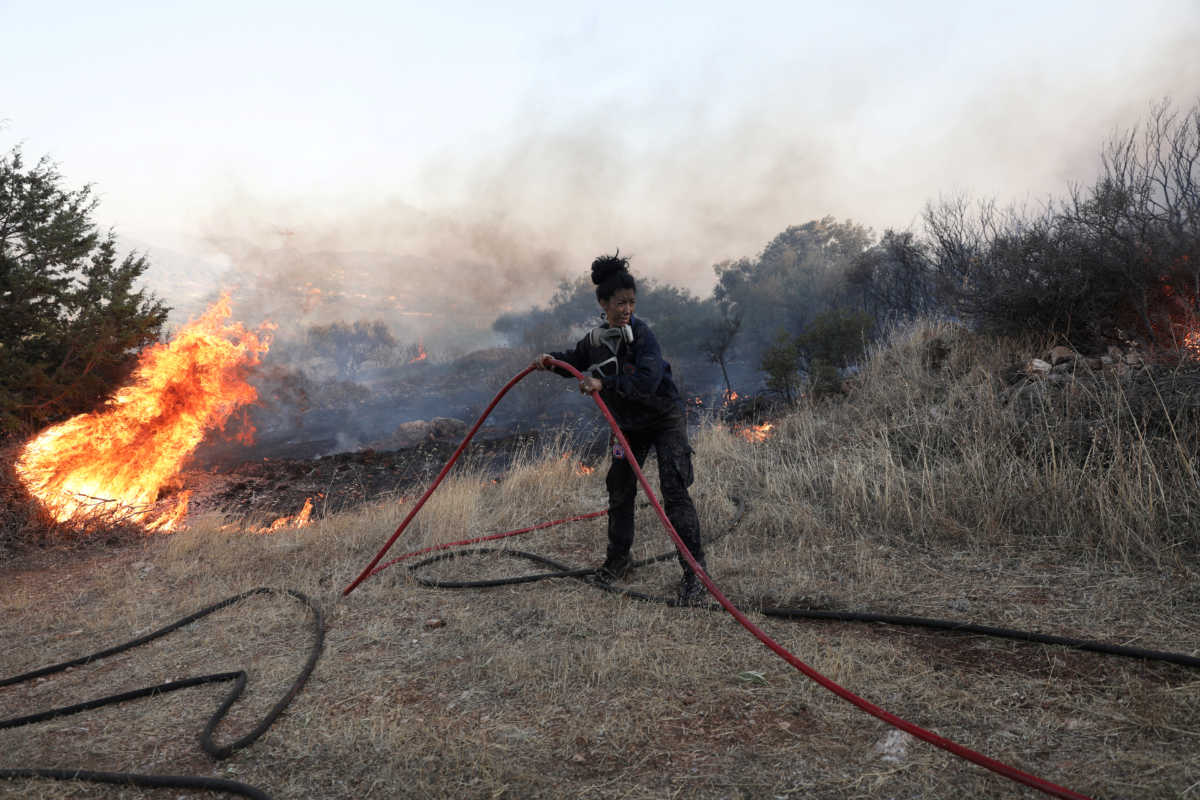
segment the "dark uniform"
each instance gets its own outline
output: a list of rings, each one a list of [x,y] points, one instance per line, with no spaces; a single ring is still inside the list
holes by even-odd
[[[631,319],[632,341],[607,325],[583,337],[572,351],[551,353],[552,357],[602,381],[601,396],[626,437],[639,466],[643,464],[652,446],[657,454],[662,500],[666,515],[695,559],[703,563],[704,556],[697,513],[687,490],[694,478],[682,399],[653,332],[646,323],[635,316]],[[627,557],[634,539],[634,507],[638,481],[624,455],[618,458],[615,453],[605,481],[609,494],[608,538],[608,564]],[[554,368],[561,375],[570,376],[564,369]],[[681,555],[680,563],[691,572]]]

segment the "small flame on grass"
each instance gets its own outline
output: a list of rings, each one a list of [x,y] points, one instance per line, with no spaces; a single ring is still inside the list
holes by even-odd
[[[581,461],[574,464],[574,474],[581,476],[589,475],[595,473],[595,468],[587,465]],[[573,458],[575,454],[567,452],[562,454],[558,459],[559,463],[564,464]]]
[[[772,435],[771,432],[775,427],[771,422],[766,422],[759,425],[741,428],[737,431],[740,436],[750,442],[763,442]]]
[[[1187,357],[1195,361],[1200,361],[1200,330],[1193,329],[1186,333],[1181,344],[1181,348]]]
[[[285,528],[292,529],[296,529],[304,527],[310,524],[310,518],[313,511],[312,497],[306,499],[301,511],[294,515],[281,517],[277,519],[265,528],[253,532],[262,533],[272,533]]]
[[[297,529],[305,527],[311,524],[311,515],[314,509],[313,498],[307,497],[301,511],[296,514],[281,516],[268,525],[263,526],[242,528],[243,532],[250,534],[271,534],[284,529]],[[236,531],[240,527],[236,522],[220,526],[222,531]],[[323,493],[318,493],[317,497],[323,497]]]

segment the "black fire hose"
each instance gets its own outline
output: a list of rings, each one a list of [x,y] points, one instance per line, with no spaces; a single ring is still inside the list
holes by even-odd
[[[0,729],[14,728],[148,696],[166,693],[210,683],[233,682],[230,690],[206,724],[201,735],[201,746],[208,755],[219,761],[253,743],[267,731],[305,685],[323,651],[324,639],[324,617],[319,604],[300,592],[288,589],[282,591],[305,604],[312,613],[313,639],[306,662],[283,696],[249,733],[228,744],[218,745],[212,740],[215,729],[242,694],[247,683],[247,674],[243,669],[181,679],[29,715],[0,721]],[[0,769],[0,779],[37,778],[86,781],[152,788],[187,788],[232,793],[256,800],[271,800],[268,795],[255,787],[235,781],[199,776],[152,775],[81,770],[32,768],[28,769]],[[86,656],[0,680],[0,687],[14,685],[79,666],[86,665],[148,643],[251,596],[266,593],[281,593],[278,589],[259,587],[228,598],[136,639]]]
[[[407,566],[412,579],[421,585],[434,588],[484,588],[535,582],[555,578],[573,578],[582,580],[604,591],[642,601],[675,606],[680,604],[676,599],[653,595],[595,580],[598,568],[574,568],[536,553],[500,548],[475,548],[441,553]],[[1172,663],[1200,670],[1200,658],[1189,654],[1132,647],[1076,638],[957,621],[871,612],[834,611],[794,607],[756,606],[754,602],[746,602],[745,607],[769,617],[850,622],[882,623],[897,626],[921,627],[959,633],[1066,647],[1073,649],[1146,660]],[[416,574],[417,569],[464,556],[494,554],[526,560],[551,568],[552,571],[496,579],[469,581],[429,579]],[[677,557],[674,550],[633,563],[631,567],[636,568]],[[717,602],[692,607],[715,611],[724,610]]]
[[[604,591],[641,601],[677,606],[678,600],[620,587],[597,579],[598,568],[576,568],[536,553],[518,550],[484,547],[443,552],[406,566],[413,581],[431,588],[476,589],[528,583],[557,578],[574,578]],[[206,724],[200,738],[203,750],[218,761],[253,743],[265,733],[305,685],[323,651],[324,623],[322,610],[312,599],[295,590],[282,590],[307,605],[313,616],[313,641],[306,662],[286,693],[250,732],[226,746],[213,742],[213,732],[245,689],[247,674],[242,670],[196,676],[20,717],[0,721],[0,729],[15,728],[143,697],[215,682],[233,682],[228,694]],[[1200,670],[1200,658],[1182,653],[1168,652],[964,622],[869,612],[851,612],[792,607],[759,606],[747,602],[746,606],[768,617],[850,622],[868,622],[917,627],[1051,645],[1118,656],[1165,662]],[[237,781],[199,776],[154,775],[62,769],[28,768],[24,769],[0,769],[0,779],[40,778],[84,781],[149,788],[177,788],[224,792],[258,800],[272,800],[264,791]],[[464,581],[432,579],[418,574],[423,567],[468,556],[490,554],[516,558],[546,567],[548,571],[494,579]],[[141,646],[251,596],[281,591],[262,586],[216,603],[146,635],[99,652],[1,680],[0,687],[14,685],[96,661]],[[632,563],[635,569],[678,557],[673,550]],[[690,607],[722,612],[718,603]],[[738,515],[730,530],[740,522],[743,509],[739,501]]]
[[[677,599],[648,594],[597,580],[599,569],[572,567],[537,553],[503,548],[482,547],[469,549],[446,550],[406,566],[413,581],[429,588],[466,589],[514,585],[558,578],[571,578],[583,581],[601,590],[640,601],[679,606]],[[951,620],[871,612],[858,612],[779,606],[766,606],[753,602],[744,602],[743,606],[769,617],[847,622],[879,623],[896,626],[916,627],[1056,646],[1117,656],[1172,663],[1200,670],[1200,658],[1189,654],[1140,648],[1082,639]],[[498,555],[525,560],[546,567],[552,571],[493,579],[468,581],[431,579],[418,574],[419,569],[468,555]],[[712,543],[730,534],[741,524],[746,512],[745,502],[739,496],[730,496],[737,513],[721,534],[706,543]],[[635,569],[678,557],[674,549],[630,564]],[[688,606],[714,611],[724,610],[718,603]],[[418,551],[395,559],[392,564],[425,551]],[[483,541],[486,537],[463,543]]]

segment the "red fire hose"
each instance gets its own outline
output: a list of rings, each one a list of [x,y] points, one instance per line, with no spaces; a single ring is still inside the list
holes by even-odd
[[[1031,787],[1051,796],[1076,800],[1089,800],[1086,796],[986,756],[901,718],[847,690],[808,665],[777,642],[755,624],[727,598],[700,566],[679,537],[635,459],[629,458],[629,462],[644,492],[678,551],[716,601],[745,628],[767,647],[810,679],[869,714],[913,736],[1014,781]],[[454,453],[390,538],[353,582],[344,589],[343,595],[347,595],[369,576],[380,570],[375,567],[437,488],[484,421],[507,392],[535,369],[531,365],[519,373],[504,386],[485,409]],[[591,393],[592,398],[626,453],[632,453],[629,443],[599,393]],[[585,377],[571,365],[551,358],[548,363],[566,370],[580,380]]]

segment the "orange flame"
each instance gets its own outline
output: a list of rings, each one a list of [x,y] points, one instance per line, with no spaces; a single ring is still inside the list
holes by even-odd
[[[307,497],[300,512],[294,515],[286,515],[278,518],[268,525],[257,527],[247,527],[242,523],[231,523],[220,526],[222,531],[239,531],[250,534],[270,534],[285,529],[298,529],[311,524],[311,515],[314,509],[312,497]],[[317,497],[324,497],[323,493],[318,493]]]
[[[574,473],[579,476],[585,476],[595,473],[595,468],[587,465],[580,461],[574,465]],[[559,457],[559,463],[565,464],[575,456],[572,453],[566,452]]]
[[[1187,357],[1195,361],[1200,361],[1200,330],[1195,329],[1187,331],[1181,343],[1181,348]]]
[[[306,498],[305,503],[300,512],[294,515],[281,517],[277,519],[265,528],[254,531],[261,533],[272,533],[285,528],[297,529],[305,526],[311,523],[310,517],[313,511],[313,504],[311,498]]]
[[[418,355],[413,358],[408,362],[410,364],[425,360],[428,356],[423,344],[423,339],[419,338],[418,347]]]
[[[192,492],[188,490],[181,493],[173,509],[154,519],[147,521],[146,526],[147,530],[157,532],[170,532],[177,529],[187,515]]]
[[[80,415],[43,431],[24,446],[15,469],[27,489],[58,522],[80,522],[97,517],[133,520],[153,531],[174,531],[186,515],[189,493],[183,493],[171,511],[156,514],[152,507],[162,490],[177,478],[182,465],[210,430],[222,428],[235,410],[258,399],[256,391],[245,380],[248,370],[269,347],[268,324],[257,332],[247,330],[239,323],[225,323],[232,311],[226,294],[200,317],[181,330],[169,343],[152,346],[142,353],[130,384],[120,389],[99,412]]]
[[[769,438],[774,427],[772,423],[767,422],[756,426],[742,428],[738,430],[739,435],[750,442],[762,442]]]

